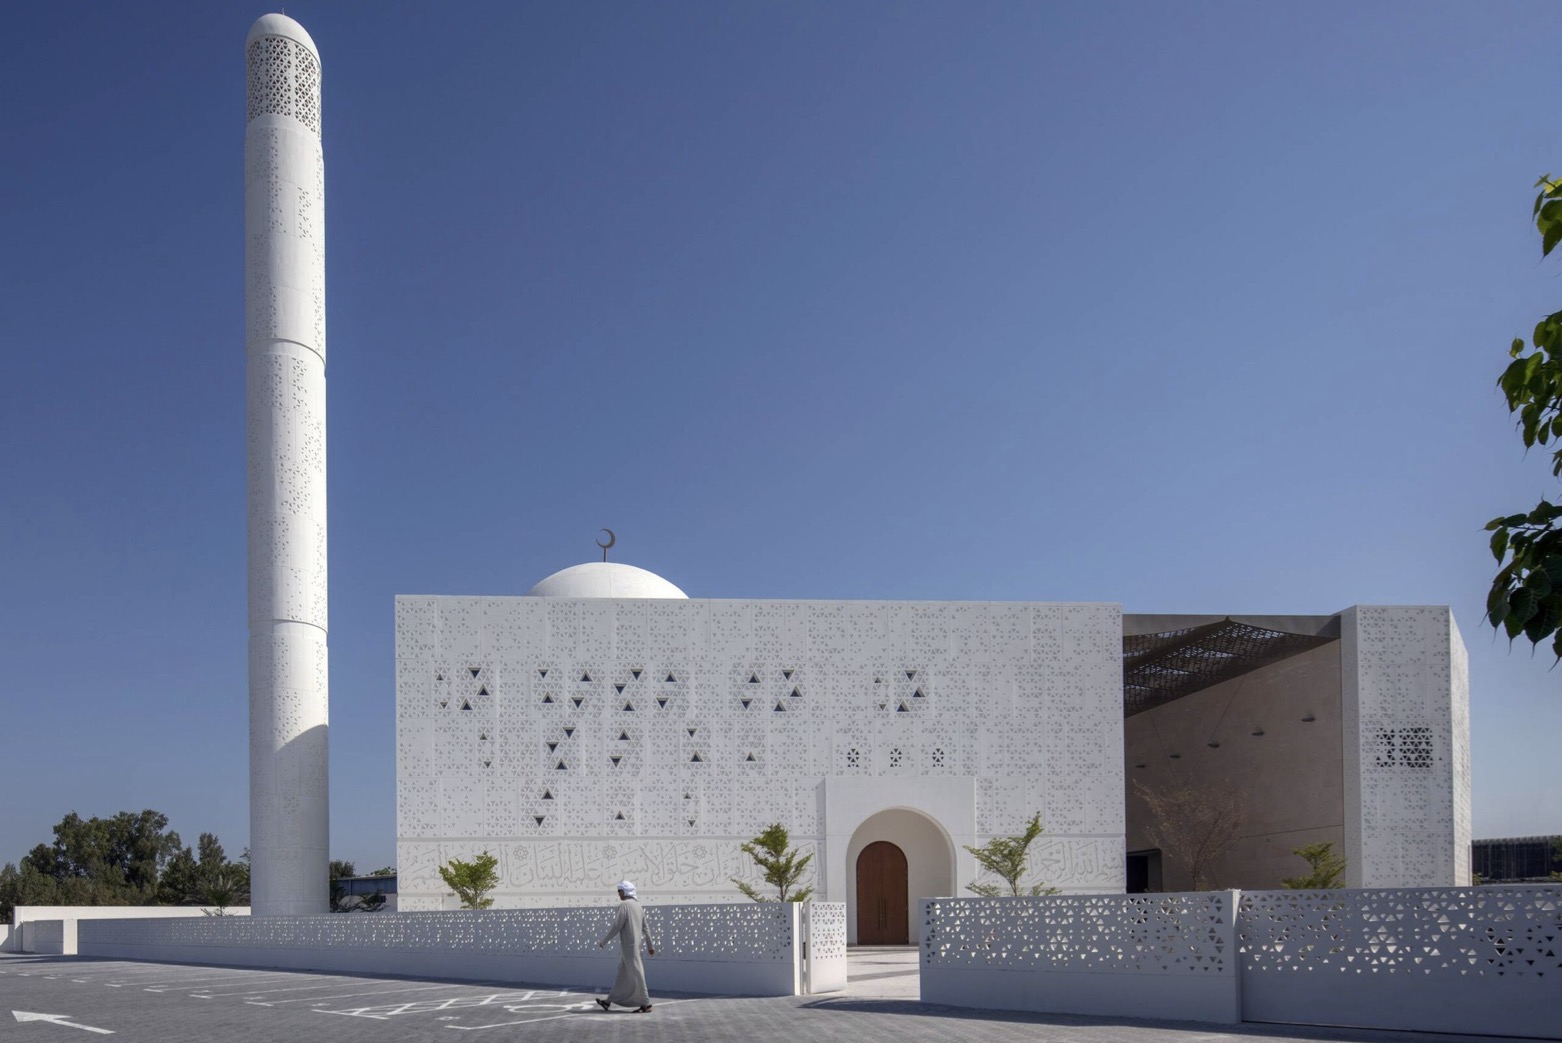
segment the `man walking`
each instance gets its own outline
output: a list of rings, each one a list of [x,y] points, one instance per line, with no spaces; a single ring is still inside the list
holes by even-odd
[[[636,887],[631,881],[623,880],[617,886],[620,901],[613,926],[599,943],[599,948],[603,948],[617,935],[620,940],[620,958],[615,981],[609,997],[595,1001],[606,1011],[614,1004],[635,1008],[638,1014],[652,1011],[639,949],[643,938],[648,955],[654,956],[656,951],[645,931],[643,909],[636,900]]]

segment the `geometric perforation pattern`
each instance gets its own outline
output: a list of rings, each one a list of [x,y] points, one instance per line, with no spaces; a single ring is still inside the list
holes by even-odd
[[[1301,972],[1353,975],[1390,975],[1562,979],[1562,887],[1485,887],[1465,889],[1387,889],[1242,893],[1239,940],[1245,971],[1268,973]]]
[[[1215,976],[1235,973],[1235,954],[1230,947],[1233,914],[1229,892],[1197,894],[1087,896],[987,899],[928,899],[922,946],[922,964],[1017,970]]]
[[[318,136],[321,132],[320,87],[320,66],[314,55],[302,44],[282,36],[263,36],[252,41],[247,50],[247,122],[261,115],[272,114],[290,116],[302,123]]]
[[[452,911],[433,916],[416,913],[378,913],[371,917],[332,916],[187,918],[160,920],[92,920],[81,923],[80,942],[119,945],[241,946],[255,949],[344,947],[429,952],[488,952],[496,954],[554,954],[567,958],[594,951],[596,944],[613,922],[614,907]],[[790,907],[774,904],[647,906],[645,931],[656,947],[671,956],[763,962],[792,959],[792,926]]]

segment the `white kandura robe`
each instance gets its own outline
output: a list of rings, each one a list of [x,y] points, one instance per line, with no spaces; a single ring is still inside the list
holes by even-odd
[[[620,958],[615,981],[608,999],[610,1003],[638,1008],[650,1004],[641,955],[641,945],[647,938],[644,925],[644,910],[635,899],[624,899],[618,907],[613,925],[599,945],[604,946],[616,935],[620,940]]]

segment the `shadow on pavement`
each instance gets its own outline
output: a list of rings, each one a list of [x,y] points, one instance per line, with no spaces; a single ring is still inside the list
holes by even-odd
[[[1116,1026],[1187,1031],[1194,1028],[1203,1033],[1239,1036],[1328,1041],[1347,1040],[1353,1043],[1434,1043],[1440,1041],[1463,1043],[1489,1037],[1359,1028],[1244,1022],[1233,1024],[1086,1016],[952,1007],[911,1000],[884,998],[824,997],[800,1004],[800,1009],[839,1013],[858,1013],[882,1015],[905,1015],[930,1018],[1057,1027],[1081,1027]],[[1514,1037],[1505,1043],[1525,1043]]]

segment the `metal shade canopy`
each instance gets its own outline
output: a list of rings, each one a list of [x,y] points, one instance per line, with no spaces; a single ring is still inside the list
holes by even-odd
[[[1263,628],[1228,617],[1211,623],[1156,633],[1124,636],[1123,645],[1123,686],[1125,718],[1337,640],[1336,635],[1301,634]]]

